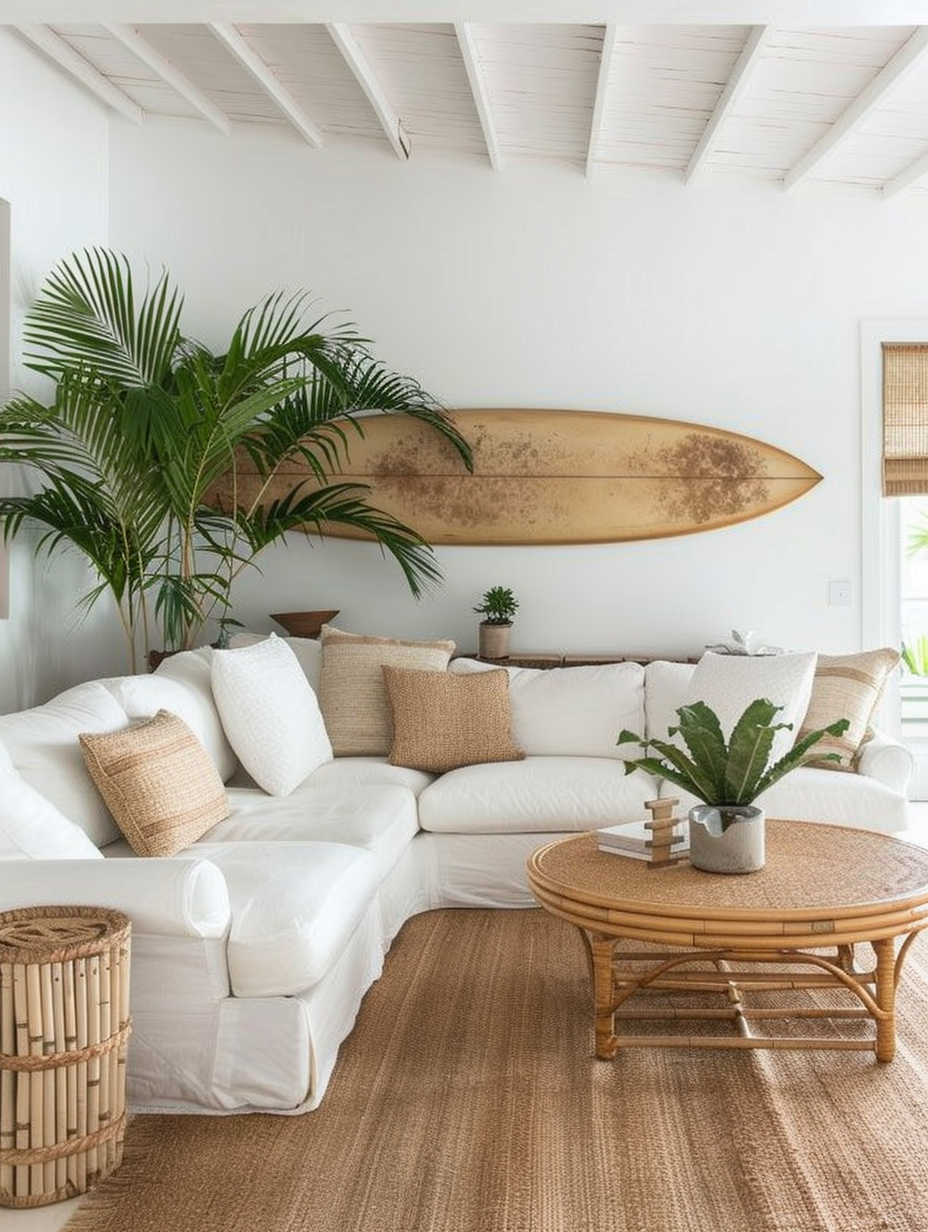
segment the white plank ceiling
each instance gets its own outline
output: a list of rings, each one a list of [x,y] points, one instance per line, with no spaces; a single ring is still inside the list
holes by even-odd
[[[909,24],[801,25],[795,20],[773,25],[708,22],[701,24],[490,21],[476,21],[216,22],[18,21],[8,27],[133,123],[205,124],[220,142],[237,126],[253,126],[313,148],[318,159],[340,146],[389,151],[402,160],[479,160],[495,175],[536,163],[554,164],[569,174],[599,176],[622,171],[676,178],[682,181],[756,179],[786,190],[824,182],[887,195],[928,193],[928,26]]]

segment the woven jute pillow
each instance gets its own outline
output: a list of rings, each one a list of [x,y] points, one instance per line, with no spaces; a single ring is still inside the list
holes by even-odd
[[[467,765],[517,760],[526,756],[512,739],[508,673],[503,669],[465,675],[384,667],[383,671],[393,716],[394,736],[389,758],[391,764],[439,773]]]
[[[354,634],[323,624],[320,636],[322,647],[322,663],[319,700],[326,728],[335,756],[384,755],[390,753],[393,737],[393,726],[383,673],[384,666],[412,669],[444,671],[455,648],[453,640],[417,641]]]
[[[809,763],[825,769],[854,772],[860,747],[868,737],[871,720],[880,700],[889,674],[898,664],[901,655],[894,649],[882,649],[842,656],[818,655],[810,701],[797,738],[801,739],[807,734],[844,718],[849,721],[849,727],[842,737],[826,736],[813,747],[816,754],[838,753],[841,762],[816,761]]]
[[[183,721],[167,710],[159,710],[156,715],[109,734],[84,733],[79,738],[87,769],[118,826],[138,856],[170,856],[196,841],[211,827],[228,816],[230,809],[223,783],[209,755]]]

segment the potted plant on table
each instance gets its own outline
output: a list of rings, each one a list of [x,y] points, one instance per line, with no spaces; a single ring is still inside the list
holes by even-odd
[[[479,627],[479,654],[481,658],[499,659],[508,657],[510,633],[515,613],[519,606],[519,601],[515,598],[511,589],[495,585],[485,592],[479,605],[472,610],[485,616]]]
[[[645,739],[625,729],[620,733],[617,743],[635,743],[647,750],[643,757],[625,760],[626,775],[638,768],[675,784],[704,802],[690,810],[690,864],[710,872],[739,873],[755,871],[764,865],[764,812],[752,802],[787,773],[809,762],[840,761],[839,754],[815,752],[815,746],[826,735],[841,736],[850,725],[846,718],[806,735],[771,765],[771,758],[776,733],[793,726],[772,721],[781,708],[766,698],[751,701],[726,740],[716,713],[702,700],[678,708],[679,724],[668,731],[669,740]],[[686,750],[670,741],[679,733]],[[652,747],[659,756],[647,753]]]

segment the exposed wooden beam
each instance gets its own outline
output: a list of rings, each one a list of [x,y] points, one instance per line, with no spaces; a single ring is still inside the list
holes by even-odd
[[[928,176],[928,154],[924,154],[917,159],[891,180],[883,185],[882,192],[884,197],[889,198],[914,185]]]
[[[112,24],[104,27],[110,35],[116,39],[160,78],[180,95],[206,120],[226,136],[232,131],[228,117],[188,78],[131,26]]]
[[[368,99],[391,145],[398,157],[405,160],[409,158],[411,143],[378,78],[348,25],[344,23],[326,24],[327,30],[349,66]]]
[[[588,143],[585,173],[587,178],[591,177],[595,168],[597,151],[602,131],[605,103],[616,42],[618,29],[614,23],[605,26],[601,50],[597,84]]]
[[[823,136],[801,160],[792,167],[783,180],[784,189],[789,189],[810,173],[872,110],[876,108],[916,65],[928,49],[928,26],[919,26],[914,33],[862,92],[852,102]]]
[[[494,171],[499,170],[501,165],[499,139],[492,110],[492,106],[471,25],[467,23],[456,23],[454,28],[478,115],[481,125],[490,163]]]
[[[749,36],[709,119],[702,135],[694,150],[684,174],[684,181],[689,183],[696,174],[704,168],[715,144],[716,135],[734,110],[761,58],[764,49],[773,30],[772,26],[752,26]]]
[[[18,33],[53,60],[70,75],[107,105],[135,123],[140,124],[143,118],[142,109],[80,55],[63,39],[47,26],[25,25],[16,27]]]
[[[272,72],[264,61],[234,26],[226,24],[210,24],[209,28],[214,35],[265,92],[307,142],[317,148],[325,144],[324,136],[307,112]]]

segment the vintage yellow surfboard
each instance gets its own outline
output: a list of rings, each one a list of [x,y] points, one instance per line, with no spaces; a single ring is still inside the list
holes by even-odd
[[[349,430],[349,458],[336,478],[370,487],[369,502],[416,529],[429,543],[470,545],[603,543],[682,535],[724,527],[768,513],[800,497],[821,480],[821,474],[786,452],[750,437],[684,421],[602,412],[525,409],[454,410],[453,419],[474,450],[474,472],[469,475],[455,451],[435,432],[407,415],[365,417],[363,439]],[[273,491],[277,495],[308,475],[308,469],[295,467],[282,474]],[[326,532],[336,537],[364,538],[347,527]]]

